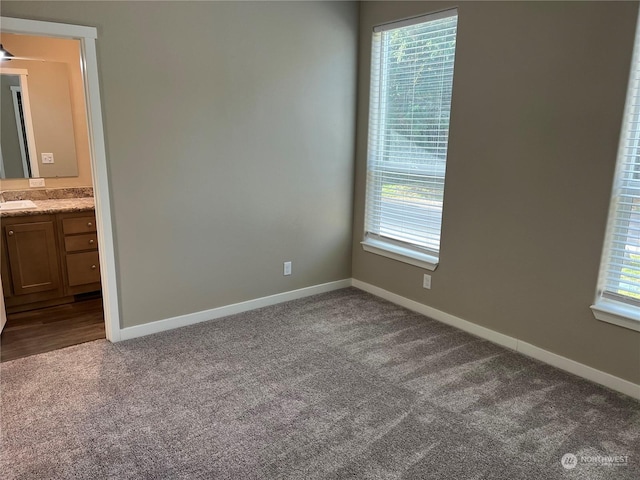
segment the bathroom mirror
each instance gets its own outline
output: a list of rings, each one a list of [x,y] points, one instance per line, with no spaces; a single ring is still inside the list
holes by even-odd
[[[0,178],[32,178],[73,177],[78,175],[78,171],[69,82],[68,65],[60,62],[33,61],[25,68],[0,67],[0,111],[1,117],[0,130]]]
[[[30,104],[28,92],[27,71],[20,69],[2,69],[0,77],[0,141],[0,178],[24,178],[35,177],[39,175],[38,167],[32,154],[35,148],[30,111]]]

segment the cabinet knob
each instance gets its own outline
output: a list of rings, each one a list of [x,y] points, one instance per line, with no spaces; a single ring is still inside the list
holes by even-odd
[[[92,222],[88,222],[87,225],[88,227],[92,227],[93,226]]]
[[[89,244],[94,244],[94,239],[90,239],[89,242]]]
[[[95,264],[93,265],[91,265],[91,269],[94,270],[97,268]]]
[[[13,236],[14,235],[14,231],[10,230],[9,229],[8,234],[9,236]]]

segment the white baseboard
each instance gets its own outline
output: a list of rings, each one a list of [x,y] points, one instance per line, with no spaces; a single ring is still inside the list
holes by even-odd
[[[357,288],[389,301],[393,303],[404,307],[446,324],[450,325],[492,342],[513,350],[517,350],[517,339],[467,321],[455,316],[401,296],[359,280],[353,279],[351,284]]]
[[[356,279],[345,279],[295,290],[238,303],[125,328],[120,330],[120,340],[126,340],[161,332],[190,325],[309,296],[352,286],[424,315],[433,319],[452,326],[563,370],[638,399],[640,399],[640,385],[631,382],[530,344],[521,340],[478,325],[442,311]]]
[[[548,351],[518,339],[518,346],[517,351],[525,355],[568,372],[640,400],[640,385],[631,382],[562,356]]]
[[[492,342],[513,350],[540,361],[630,396],[640,400],[640,385],[631,382],[548,351],[518,339],[472,323],[455,316],[359,280],[352,278],[352,285],[357,288],[401,306],[425,315],[433,319],[455,327]]]
[[[305,297],[344,288],[351,286],[352,280],[349,278],[272,295],[234,304],[151,322],[140,325],[120,329],[120,340],[126,340],[174,329],[243,312]]]

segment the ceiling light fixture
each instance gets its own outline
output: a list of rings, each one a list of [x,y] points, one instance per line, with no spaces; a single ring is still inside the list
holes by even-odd
[[[14,58],[14,55],[12,54],[4,48],[2,44],[0,44],[0,61],[10,61],[13,56]]]

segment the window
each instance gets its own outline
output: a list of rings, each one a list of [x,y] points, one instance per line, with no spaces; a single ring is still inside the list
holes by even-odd
[[[439,259],[443,201],[457,26],[457,9],[432,14],[374,27],[372,46],[371,79],[365,221],[365,235],[362,244],[365,250],[432,270],[436,269]]]
[[[640,331],[640,57],[640,36],[637,30],[630,78],[628,88],[611,203],[595,304],[591,307],[597,319]]]

